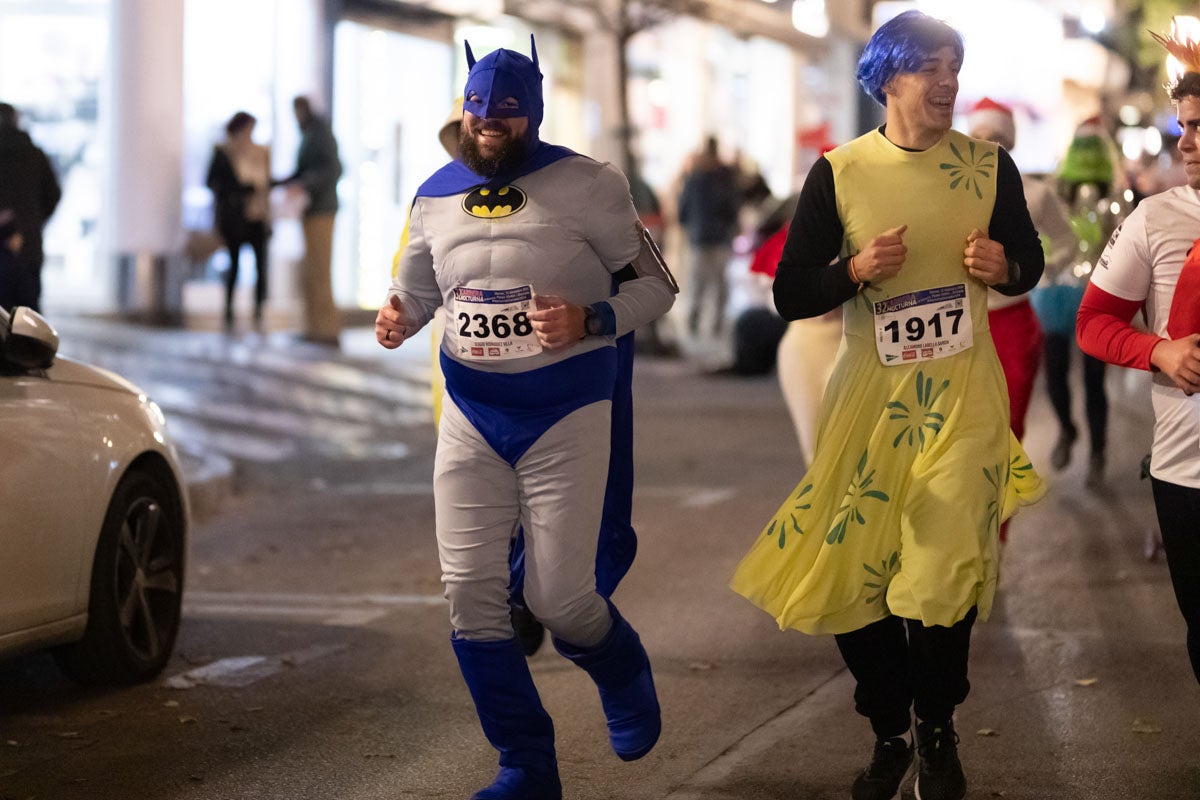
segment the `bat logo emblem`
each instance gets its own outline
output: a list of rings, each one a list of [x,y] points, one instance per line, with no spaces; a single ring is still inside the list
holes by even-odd
[[[496,190],[483,187],[474,190],[467,194],[463,201],[462,208],[468,215],[483,219],[497,219],[510,216],[518,212],[525,206],[527,199],[526,195],[520,188],[510,185]]]

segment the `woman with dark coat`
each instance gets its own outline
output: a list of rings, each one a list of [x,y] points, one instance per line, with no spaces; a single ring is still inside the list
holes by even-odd
[[[206,181],[214,196],[215,224],[228,249],[231,264],[226,274],[226,301],[224,319],[226,329],[233,326],[233,294],[238,280],[240,253],[243,245],[248,244],[253,248],[257,276],[255,290],[254,319],[256,326],[260,324],[268,286],[268,267],[270,156],[268,148],[253,142],[252,135],[257,119],[245,111],[238,111],[226,124],[226,141],[215,146]]]

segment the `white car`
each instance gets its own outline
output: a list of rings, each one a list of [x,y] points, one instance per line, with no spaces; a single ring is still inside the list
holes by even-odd
[[[58,336],[40,315],[26,308],[0,309],[0,657],[49,647],[65,674],[84,684],[125,684],[149,680],[161,672],[171,655],[180,622],[189,515],[185,487],[174,447],[167,436],[162,411],[137,388],[112,373],[57,356]]]

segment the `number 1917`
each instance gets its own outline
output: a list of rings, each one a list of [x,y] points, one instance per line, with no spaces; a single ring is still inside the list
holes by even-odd
[[[905,339],[911,342],[919,342],[925,340],[928,331],[932,331],[932,338],[941,338],[943,334],[943,313],[950,322],[950,336],[957,335],[964,309],[959,308],[936,312],[927,320],[920,317],[909,317],[904,324],[904,333]],[[901,334],[899,320],[893,320],[884,325],[883,330],[890,335],[890,339],[893,344],[899,342]]]

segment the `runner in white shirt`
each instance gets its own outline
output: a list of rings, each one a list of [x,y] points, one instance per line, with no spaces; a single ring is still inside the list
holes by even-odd
[[[1091,279],[1078,313],[1077,338],[1083,351],[1113,364],[1153,371],[1151,397],[1156,419],[1150,469],[1157,514],[1176,597],[1188,626],[1187,645],[1193,669],[1200,682],[1200,539],[1195,522],[1200,516],[1200,391],[1200,321],[1194,309],[1200,299],[1200,261],[1192,250],[1200,232],[1200,69],[1192,68],[1169,88],[1183,132],[1178,144],[1186,169],[1189,184],[1145,199],[1112,236]],[[1149,332],[1135,330],[1130,323],[1140,309],[1145,313]]]

